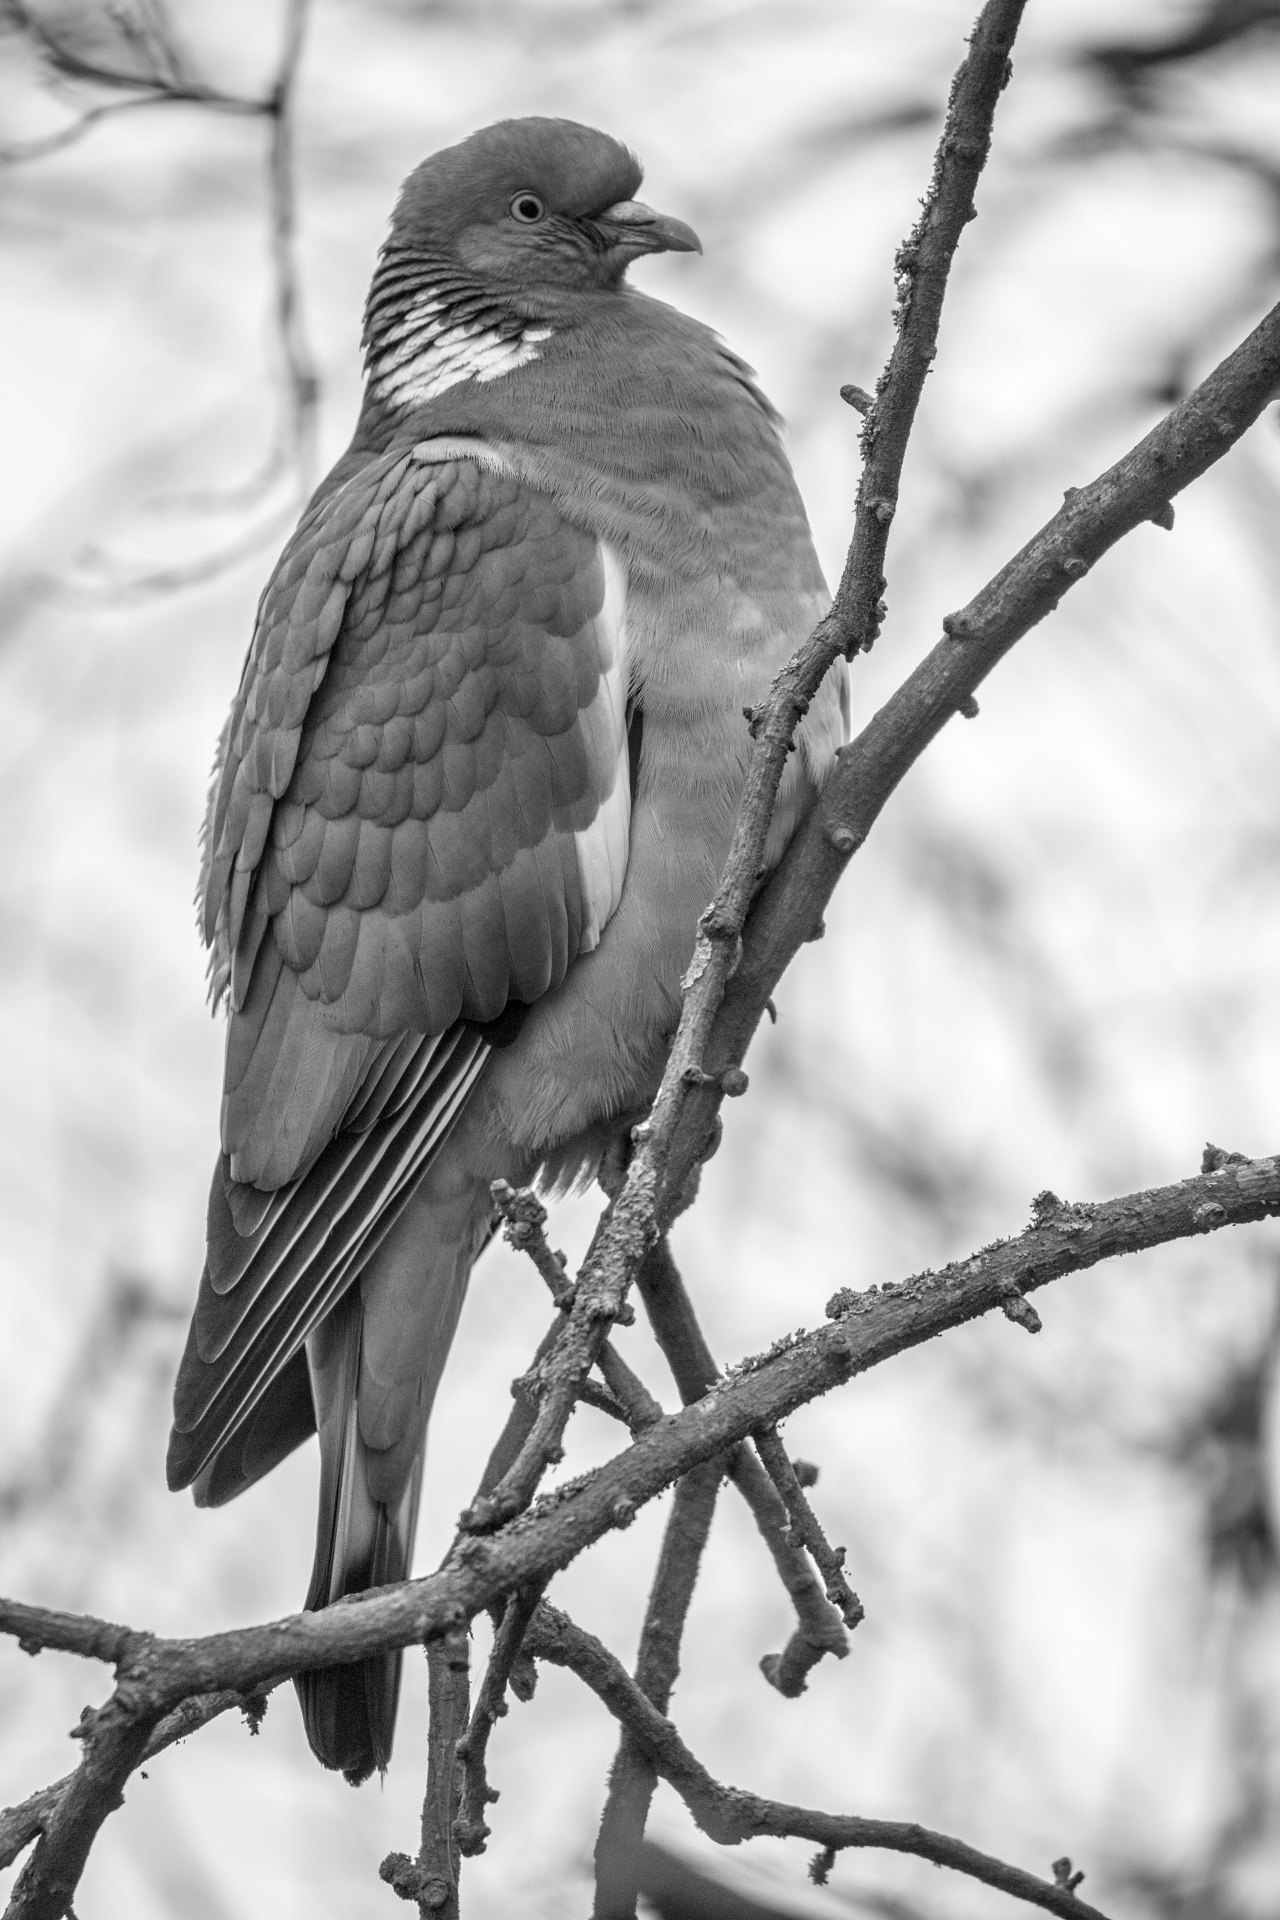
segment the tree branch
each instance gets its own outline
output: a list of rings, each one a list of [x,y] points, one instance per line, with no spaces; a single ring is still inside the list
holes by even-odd
[[[92,1845],[104,1820],[122,1804],[125,1783],[142,1758],[161,1715],[139,1670],[121,1670],[114,1695],[99,1711],[84,1718],[84,1757],[44,1823],[39,1840],[15,1883],[4,1920],[65,1920]]]
[[[643,1382],[618,1352],[611,1341],[606,1341],[601,1349],[597,1365],[631,1432],[637,1434],[663,1418],[663,1407],[648,1391]]]
[[[266,1706],[266,1688],[250,1696],[235,1689],[189,1698],[157,1724],[139,1759],[142,1764],[228,1711],[237,1709],[245,1715],[252,1733],[256,1733]],[[11,1865],[21,1852],[46,1829],[50,1818],[75,1776],[70,1774],[40,1790],[19,1805],[0,1811],[0,1871]]]
[[[843,1573],[844,1549],[831,1546],[806,1497],[797,1475],[774,1427],[760,1429],[753,1437],[758,1454],[789,1515],[791,1537],[803,1543],[824,1578],[827,1598],[840,1612],[846,1627],[852,1630],[863,1620],[865,1611],[859,1598],[849,1585]]]
[[[149,1703],[166,1712],[186,1697],[232,1687],[248,1693],[301,1670],[345,1664],[422,1641],[487,1608],[512,1589],[550,1576],[690,1470],[870,1368],[1060,1278],[1116,1256],[1275,1216],[1280,1209],[1280,1158],[1236,1162],[1171,1186],[1143,1190],[1106,1202],[1069,1205],[1043,1194],[1027,1230],[940,1269],[865,1292],[839,1291],[828,1304],[828,1324],[778,1341],[766,1354],[740,1362],[694,1405],[655,1424],[605,1465],[554,1490],[495,1539],[461,1538],[435,1574],[338,1602],[327,1609],[195,1639],[148,1639],[135,1682],[145,1679]],[[43,1638],[42,1611],[2,1601],[0,1629],[42,1644],[61,1645],[68,1615],[53,1615],[55,1637]]]
[[[0,1596],[0,1631],[17,1639],[20,1650],[33,1657],[44,1650],[68,1652],[85,1658],[117,1665],[125,1662],[148,1642],[149,1637],[132,1629],[89,1616],[74,1615],[55,1609],[48,1609]]]
[[[762,1537],[773,1558],[781,1582],[791,1598],[798,1622],[781,1653],[765,1655],[759,1662],[764,1679],[786,1698],[798,1698],[806,1689],[808,1674],[828,1653],[842,1660],[848,1653],[848,1638],[836,1609],[829,1603],[803,1550],[793,1541],[783,1500],[758,1461],[744,1444],[733,1453],[730,1476],[747,1502]]]
[[[61,1920],[95,1832],[115,1804],[157,1721],[187,1698],[231,1688],[249,1694],[298,1671],[343,1664],[441,1635],[514,1589],[549,1577],[611,1528],[629,1525],[637,1509],[698,1465],[876,1364],[996,1308],[1015,1313],[1024,1293],[1118,1255],[1274,1216],[1280,1208],[1280,1159],[1232,1161],[1177,1185],[1137,1192],[1106,1203],[1066,1205],[1048,1193],[1038,1197],[1033,1223],[1025,1232],[941,1269],[868,1293],[842,1290],[829,1303],[830,1324],[780,1341],[764,1356],[742,1362],[691,1407],[648,1428],[625,1451],[589,1475],[558,1488],[492,1540],[463,1537],[434,1575],[347,1599],[325,1610],[197,1639],[169,1640],[141,1636],[111,1700],[92,1719],[84,1757],[14,1892],[5,1920]],[[104,1623],[88,1620],[76,1634],[67,1615],[0,1600],[0,1629],[35,1646],[65,1647],[110,1661],[115,1640],[92,1651]]]
[[[483,1852],[490,1831],[485,1819],[485,1807],[498,1799],[497,1793],[489,1787],[486,1772],[487,1743],[494,1723],[507,1712],[506,1689],[522,1649],[525,1633],[544,1590],[540,1584],[511,1594],[496,1633],[492,1651],[466,1734],[456,1749],[462,1765],[460,1803],[454,1832],[460,1854],[471,1857]]]
[[[551,1248],[544,1234],[548,1212],[536,1194],[529,1188],[516,1189],[500,1178],[492,1183],[493,1200],[503,1223],[504,1237],[512,1247],[527,1254],[546,1284],[557,1306],[566,1314],[573,1305],[575,1290],[567,1277],[565,1255]],[[621,1416],[634,1434],[662,1417],[662,1408],[608,1339],[602,1345],[596,1362],[617,1408],[589,1393],[590,1382],[583,1382],[578,1396]],[[554,1343],[544,1340],[538,1351],[531,1377],[537,1380],[539,1364]],[[480,1489],[485,1494],[501,1474]]]

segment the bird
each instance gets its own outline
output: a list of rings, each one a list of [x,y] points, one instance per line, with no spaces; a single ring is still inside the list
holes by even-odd
[[[829,601],[776,413],[746,365],[706,326],[629,285],[631,263],[659,253],[701,253],[693,228],[639,201],[641,163],[613,136],[566,119],[503,119],[426,158],[404,181],[364,309],[364,395],[352,442],[309,500],[262,594],[242,675],[217,750],[203,834],[198,904],[214,1007],[227,1017],[219,1151],[209,1195],[205,1265],[175,1387],[167,1481],[212,1508],[237,1496],[318,1432],[320,1512],[307,1610],[408,1577],[422,1484],[427,1424],[473,1266],[495,1229],[495,1180],[561,1191],[588,1181],[652,1103],[680,1012],[683,976],[724,859],[752,745],[745,716]],[[401,1661],[392,1653],[297,1678],[307,1735],[316,1758],[357,1785],[390,1762]],[[781,783],[763,857],[770,870],[813,805],[849,727],[843,665],[812,701]]]

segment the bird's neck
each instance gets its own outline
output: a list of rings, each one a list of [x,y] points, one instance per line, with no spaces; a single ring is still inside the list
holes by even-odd
[[[499,293],[471,278],[457,262],[425,254],[419,245],[409,249],[391,241],[382,249],[366,307],[363,340],[369,396],[380,408],[394,414],[424,404],[469,378],[486,384],[539,357],[539,346],[552,336],[549,321],[518,310]]]

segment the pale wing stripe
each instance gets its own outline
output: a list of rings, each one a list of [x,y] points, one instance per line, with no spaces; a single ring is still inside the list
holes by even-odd
[[[593,756],[602,769],[610,768],[611,784],[593,823],[573,836],[586,913],[580,951],[592,951],[619,902],[627,865],[631,808],[626,713],[630,685],[626,624],[627,579],[623,560],[606,542],[600,548],[605,574],[605,598],[596,622],[603,675],[595,698],[579,720],[592,742]]]

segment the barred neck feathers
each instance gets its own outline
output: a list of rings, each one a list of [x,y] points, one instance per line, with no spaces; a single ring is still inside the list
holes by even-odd
[[[468,378],[486,384],[540,357],[539,346],[551,337],[552,327],[514,312],[452,262],[424,257],[420,247],[402,248],[390,241],[382,251],[367,303],[363,341],[370,396],[383,408],[398,413],[437,398]]]

